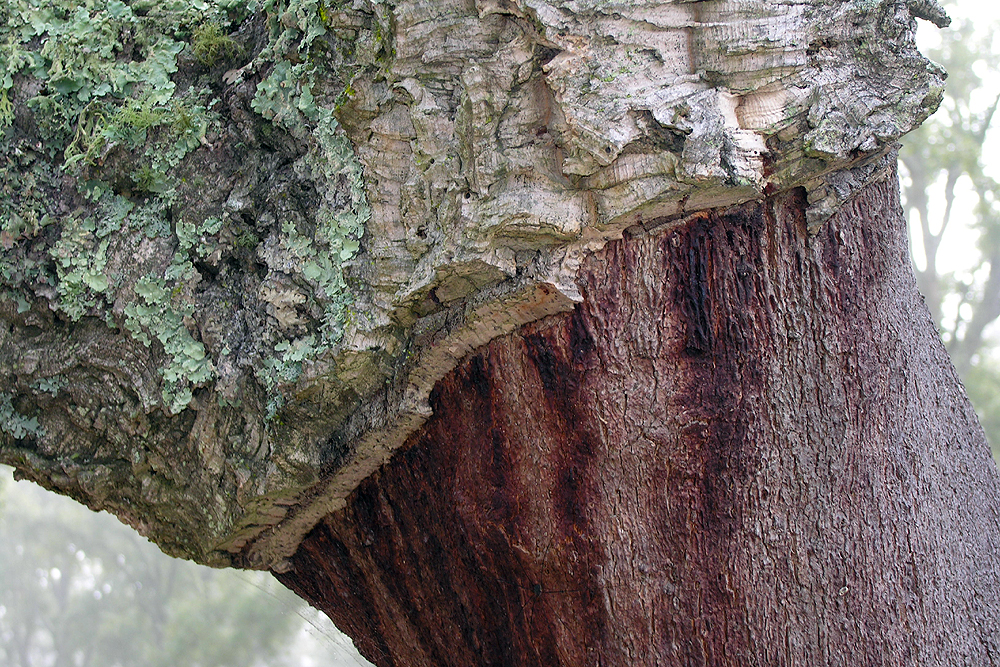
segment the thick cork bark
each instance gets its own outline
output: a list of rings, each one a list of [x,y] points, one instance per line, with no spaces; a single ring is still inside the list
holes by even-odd
[[[15,466],[18,475],[122,518],[170,554],[217,566],[282,570],[306,534],[409,440],[431,414],[430,390],[473,350],[528,324],[572,309],[582,298],[580,264],[628,230],[736,206],[802,187],[806,224],[812,234],[861,188],[885,175],[898,137],[918,126],[941,103],[945,73],[915,49],[917,16],[943,25],[948,19],[931,0],[764,1],[758,0],[379,0],[266,2],[249,15],[207,1],[202,18],[233,39],[233,53],[212,66],[198,61],[181,8],[174,3],[156,20],[145,3],[91,3],[82,14],[70,0],[58,2],[125,49],[104,52],[91,42],[64,43],[65,26],[41,9],[25,9],[0,22],[0,42],[13,48],[11,88],[0,93],[0,288],[0,462]],[[69,61],[101,62],[78,76],[80,94],[60,94],[53,42]],[[691,349],[714,345],[706,324],[719,313],[700,310],[693,292]],[[155,59],[163,75],[127,95],[105,84],[146,71]],[[154,127],[123,131],[130,113],[156,97]],[[180,124],[182,108],[196,115]]]
[[[996,477],[985,440],[913,282],[894,176],[869,186],[813,236],[806,231],[802,191],[691,217],[615,241],[585,261],[579,280],[583,301],[571,312],[528,325],[477,350],[438,383],[431,395],[434,414],[394,457],[308,535],[280,580],[333,618],[373,663],[386,666],[555,665],[986,665],[1000,661],[1000,575],[993,556],[1000,547]]]

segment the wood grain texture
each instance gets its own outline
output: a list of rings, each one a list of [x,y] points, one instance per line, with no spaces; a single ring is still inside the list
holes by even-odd
[[[807,235],[801,191],[731,209],[701,213],[656,232],[611,243],[580,267],[581,302],[574,311],[526,326],[477,350],[437,384],[432,395],[434,415],[380,471],[360,484],[345,508],[326,517],[304,540],[281,581],[330,615],[379,667],[411,665],[985,665],[1000,661],[1000,573],[992,556],[1000,545],[997,475],[983,436],[914,285],[894,178],[868,186],[815,236]]]

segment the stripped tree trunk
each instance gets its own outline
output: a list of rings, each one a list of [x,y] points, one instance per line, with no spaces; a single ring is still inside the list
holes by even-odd
[[[232,3],[87,5],[59,0],[56,14],[26,3],[0,10],[0,41],[10,75],[0,79],[0,403],[0,460],[43,485],[119,515],[170,553],[213,565],[266,569],[334,618],[377,665],[980,665],[1000,662],[1000,571],[990,559],[1000,545],[1000,487],[983,436],[913,283],[897,198],[894,143],[940,103],[944,74],[914,49],[916,17],[948,24],[934,1],[606,0],[276,0],[233,8]],[[102,49],[94,34],[126,46]]]
[[[434,416],[385,467],[355,490],[346,508],[327,517],[305,538],[282,581],[333,618],[377,665],[986,665],[1000,660],[997,476],[982,434],[915,286],[894,174],[861,192],[814,237],[806,232],[801,192],[684,219],[615,242],[587,260],[580,274],[584,300],[573,312],[539,321],[478,350],[438,384],[432,397]]]

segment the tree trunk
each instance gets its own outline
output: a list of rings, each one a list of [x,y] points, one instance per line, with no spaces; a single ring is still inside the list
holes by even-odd
[[[894,141],[934,112],[944,75],[914,48],[915,17],[948,24],[933,0],[776,3],[754,1],[526,0],[270,1],[235,7],[229,2],[87,5],[58,0],[59,10],[0,8],[0,38],[11,73],[0,85],[0,459],[28,478],[122,517],[170,553],[215,565],[267,569],[336,619],[378,664],[983,664],[997,656],[997,481],[980,431],[914,288],[897,202]]]
[[[347,507],[326,517],[302,543],[282,581],[333,618],[376,665],[982,665],[1000,662],[1000,588],[997,477],[982,434],[915,286],[894,174],[864,190],[814,236],[806,233],[801,191],[639,230],[589,258],[580,272],[583,302],[572,312],[534,323],[478,349],[437,385],[432,398],[434,415],[392,460],[351,494]]]

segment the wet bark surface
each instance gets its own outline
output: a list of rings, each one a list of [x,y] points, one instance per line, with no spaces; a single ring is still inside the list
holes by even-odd
[[[432,396],[434,415],[385,466],[352,493],[346,508],[326,517],[303,542],[281,581],[330,615],[377,665],[982,665],[1000,662],[1000,574],[992,556],[999,548],[996,474],[980,429],[914,285],[893,177],[869,186],[815,235],[807,234],[800,191],[720,212],[707,212],[614,242],[585,262],[579,281],[585,300],[572,312],[535,323],[480,348],[437,384]]]

